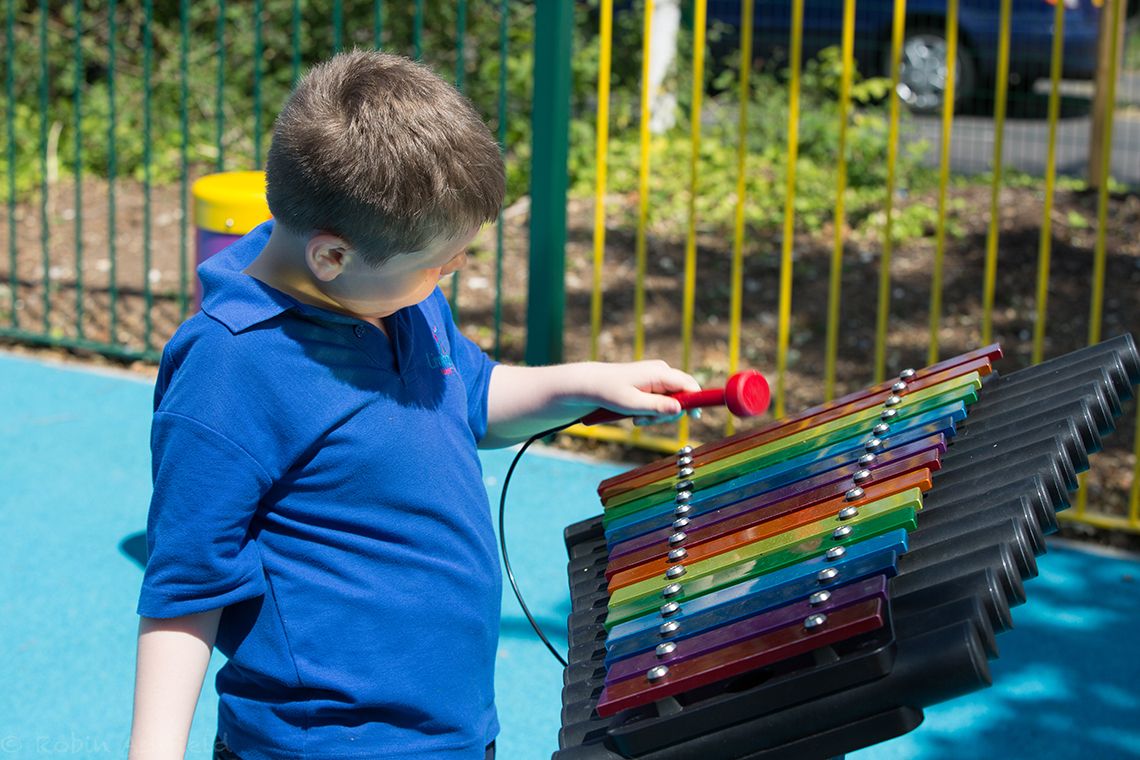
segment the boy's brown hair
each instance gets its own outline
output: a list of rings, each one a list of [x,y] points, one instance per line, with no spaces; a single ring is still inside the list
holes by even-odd
[[[420,251],[436,240],[456,237],[496,218],[505,194],[504,169],[499,147],[469,100],[426,67],[400,56],[374,51],[343,53],[311,69],[295,88],[276,121],[266,166],[268,206],[277,222],[298,235],[317,230],[335,233],[357,248],[368,263],[377,266],[395,255]]]

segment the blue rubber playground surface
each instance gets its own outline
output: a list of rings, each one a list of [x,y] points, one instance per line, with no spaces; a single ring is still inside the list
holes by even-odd
[[[0,562],[3,568],[0,615],[3,686],[0,690],[0,757],[125,757],[131,710],[137,593],[142,571],[136,558],[150,491],[148,439],[151,383],[133,376],[0,354]],[[1041,575],[1028,583],[1029,603],[1014,610],[1015,630],[998,637],[1001,657],[992,663],[994,687],[932,708],[918,731],[848,756],[860,760],[982,758],[1140,758],[1140,558],[1095,552],[1056,542],[1039,562]],[[564,645],[569,606],[561,532],[566,525],[597,513],[596,483],[625,468],[539,451],[527,454],[516,472],[508,505],[507,532],[512,564],[529,605],[551,636]],[[504,596],[496,686],[503,732],[498,741],[500,759],[548,758],[557,746],[562,670],[534,635],[507,587]],[[216,657],[196,715],[187,758],[208,758],[214,730],[212,673],[220,665]],[[512,451],[485,452],[485,482],[495,505]]]

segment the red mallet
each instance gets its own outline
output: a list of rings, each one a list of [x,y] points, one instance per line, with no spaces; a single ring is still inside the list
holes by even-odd
[[[683,410],[705,407],[725,405],[731,413],[738,417],[749,417],[763,414],[769,406],[770,390],[767,381],[758,370],[746,370],[731,375],[724,388],[710,389],[693,392],[679,392],[669,396],[679,401]],[[619,420],[630,415],[603,409],[599,409],[582,418],[581,423],[585,425],[594,425]]]

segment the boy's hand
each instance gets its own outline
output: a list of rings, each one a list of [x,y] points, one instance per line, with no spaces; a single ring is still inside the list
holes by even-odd
[[[626,363],[604,363],[574,366],[588,367],[591,376],[585,383],[593,395],[583,401],[632,417],[637,424],[656,424],[678,419],[683,412],[681,404],[667,394],[700,391],[700,386],[694,378],[659,359]]]

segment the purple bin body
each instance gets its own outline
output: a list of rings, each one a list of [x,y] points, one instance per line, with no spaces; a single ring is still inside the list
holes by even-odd
[[[241,235],[215,232],[198,227],[196,231],[196,265],[202,264],[205,260],[219,252],[241,238]],[[195,277],[195,288],[194,311],[200,307],[202,292],[201,281]]]

